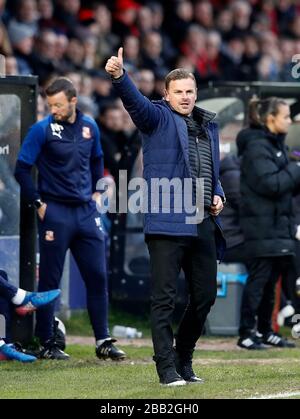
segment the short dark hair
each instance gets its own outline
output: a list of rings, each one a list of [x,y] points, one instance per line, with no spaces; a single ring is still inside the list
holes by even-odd
[[[288,103],[283,99],[276,97],[271,97],[263,99],[256,99],[258,98],[251,99],[249,104],[248,119],[249,125],[255,127],[262,127],[266,125],[268,116],[271,115],[276,116],[279,112],[279,108],[283,105],[288,106]]]
[[[182,68],[177,68],[179,69],[175,69],[168,73],[166,77],[165,78],[165,85],[166,89],[168,89],[171,81],[178,80],[186,79],[189,78],[193,80],[194,80],[196,86],[196,83],[197,85],[195,77],[193,73]]]
[[[47,96],[52,96],[58,93],[63,92],[64,92],[69,101],[74,97],[77,97],[77,93],[72,81],[65,77],[60,77],[52,81],[45,90]]]

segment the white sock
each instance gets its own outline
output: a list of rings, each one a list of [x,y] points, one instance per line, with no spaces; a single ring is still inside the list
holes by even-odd
[[[21,305],[22,304],[24,300],[26,295],[26,291],[20,288],[18,288],[18,290],[15,296],[11,300],[13,304],[17,305]]]
[[[111,337],[109,337],[104,339],[98,340],[96,342],[96,347],[98,347],[104,343],[105,341],[110,340],[111,340]]]
[[[1,348],[4,344],[5,346],[5,341],[1,339],[0,340],[0,346]]]

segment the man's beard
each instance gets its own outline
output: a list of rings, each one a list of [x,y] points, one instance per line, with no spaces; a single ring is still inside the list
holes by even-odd
[[[71,117],[73,116],[74,110],[71,105],[70,105],[68,113],[64,116],[60,117],[54,117],[54,118],[56,122],[68,122]]]

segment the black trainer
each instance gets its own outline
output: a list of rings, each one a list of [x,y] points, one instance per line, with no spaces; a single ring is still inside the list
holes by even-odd
[[[176,369],[179,375],[188,383],[194,383],[203,384],[204,380],[198,377],[197,376],[193,370],[192,365],[192,357],[193,351],[191,351],[185,356],[182,355],[177,352],[175,352],[175,361]]]
[[[249,335],[249,336],[240,337],[237,343],[238,346],[243,349],[252,350],[265,350],[268,348],[262,343],[260,338],[253,335]]]
[[[59,346],[56,342],[56,341],[52,339],[47,342],[44,345],[38,356],[40,359],[57,360],[67,360],[71,357],[70,356],[62,350],[61,350]]]
[[[187,382],[177,373],[175,369],[169,369],[171,370],[167,370],[164,374],[159,375],[160,379],[160,384],[163,386],[169,387],[182,386],[187,384]]]
[[[279,348],[295,348],[296,346],[294,343],[284,338],[280,335],[274,332],[269,332],[269,333],[263,336],[263,343],[266,345],[268,345]]]
[[[109,359],[116,361],[123,360],[127,357],[126,356],[125,352],[116,347],[113,343],[117,342],[116,341],[115,339],[110,338],[105,340],[102,344],[97,347],[96,348],[96,356],[100,359],[106,359],[111,358]]]

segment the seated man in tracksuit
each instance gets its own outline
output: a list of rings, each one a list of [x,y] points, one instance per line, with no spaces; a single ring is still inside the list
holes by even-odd
[[[96,184],[103,176],[103,157],[99,130],[94,120],[82,114],[77,108],[77,93],[71,81],[65,78],[57,78],[46,90],[47,99],[51,115],[33,125],[24,140],[18,158],[15,173],[16,178],[20,184],[22,192],[27,201],[36,207],[38,218],[39,244],[40,253],[39,292],[59,287],[66,253],[70,249],[76,261],[87,289],[87,306],[96,341],[96,353],[99,358],[124,359],[125,353],[113,345],[114,340],[110,338],[108,327],[108,298],[105,255],[105,238],[103,225],[96,207],[96,200],[100,195],[96,190]],[[68,355],[60,349],[53,335],[53,307],[48,307],[38,311],[36,333],[43,347],[40,358],[68,360]],[[38,169],[38,188],[32,183],[31,170],[34,164]]]
[[[23,362],[32,362],[36,360],[36,357],[22,352],[17,346],[11,344],[10,330],[11,322],[11,311],[13,306],[18,314],[23,316],[34,311],[38,308],[50,304],[61,294],[59,289],[39,293],[35,292],[28,292],[9,283],[6,271],[0,270],[0,360],[17,360]]]

